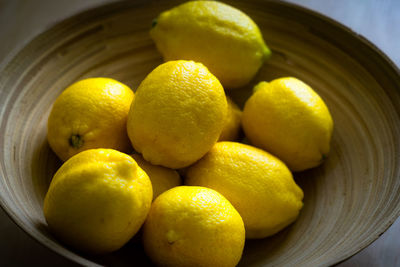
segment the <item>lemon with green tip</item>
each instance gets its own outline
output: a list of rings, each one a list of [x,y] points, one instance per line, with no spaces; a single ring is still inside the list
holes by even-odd
[[[164,12],[160,14],[154,22],[150,34],[165,61],[182,59],[187,60],[192,60],[203,63],[220,81],[226,89],[241,87],[251,80],[271,53],[264,41],[262,34],[255,22],[247,15],[238,9],[226,4],[216,1],[189,1]]]

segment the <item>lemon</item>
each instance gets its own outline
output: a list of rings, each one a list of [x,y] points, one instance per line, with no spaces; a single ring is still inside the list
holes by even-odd
[[[242,112],[239,108],[233,101],[230,97],[227,97],[228,110],[227,113],[226,119],[221,133],[218,141],[233,141],[237,139],[239,135],[240,128],[241,122],[241,116]]]
[[[215,76],[210,73],[204,65],[190,61],[178,60],[180,61],[172,61],[162,64],[152,71],[142,82],[138,88],[128,116],[127,129],[129,137],[135,150],[143,155],[144,159],[155,165],[160,165],[174,169],[186,167],[201,158],[216,142],[222,130],[227,110],[227,103],[223,87]]]
[[[182,183],[180,176],[177,171],[172,169],[166,168],[162,166],[154,165],[144,160],[142,156],[138,154],[133,154],[132,156],[137,163],[146,173],[149,177],[151,181],[153,190],[153,200],[159,195],[165,191],[174,187],[181,185]]]
[[[262,148],[276,156],[286,163],[292,171],[300,171],[317,166],[322,163],[327,156],[330,149],[330,144],[333,128],[333,121],[330,113],[325,103],[313,89],[303,82],[298,79],[291,77],[286,77],[271,81],[271,83],[261,82],[255,87],[255,91],[245,104],[244,110],[242,116],[242,125],[246,136],[253,145]]]
[[[255,75],[265,60],[271,53],[265,43],[258,27],[251,18],[238,9],[223,3],[215,1],[190,1],[161,13],[154,22],[150,34],[160,52],[166,61],[179,59],[192,60],[203,63],[220,81],[226,89],[239,87],[248,83]]]
[[[228,199],[240,214],[244,222],[247,238],[263,238],[274,234],[286,227],[296,219],[302,206],[303,192],[299,186],[295,183],[291,173],[284,163],[272,155],[260,149],[244,144],[233,142],[219,142],[200,160],[189,168],[186,175],[185,184],[195,186],[202,186],[213,189],[220,193]]]
[[[130,88],[123,84],[115,80],[107,78],[89,78],[77,82],[66,88],[56,100],[52,108],[48,121],[48,141],[52,149],[63,162],[75,154],[88,149],[97,148],[111,148],[124,152],[128,152],[131,148],[129,140],[126,131],[126,123],[129,110],[134,94]]]
[[[169,190],[160,195],[153,203],[147,219],[143,228],[143,241],[145,250],[152,261],[161,266],[236,266],[241,257],[245,239],[245,231],[242,219],[233,206],[222,195],[211,189],[200,187],[179,186]]]
[[[147,175],[130,156],[112,149],[90,149],[77,154],[64,163],[54,176],[44,200],[44,214],[50,230],[60,240],[82,251],[95,254],[111,252],[120,248],[137,232],[143,223],[150,209],[152,198],[152,190],[151,183]]]

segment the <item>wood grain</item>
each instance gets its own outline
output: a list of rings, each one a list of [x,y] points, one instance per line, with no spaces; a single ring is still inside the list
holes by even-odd
[[[400,212],[399,150],[400,114],[399,74],[395,67],[369,43],[348,30],[325,18],[303,9],[283,3],[252,0],[245,2],[234,1],[230,3],[245,11],[258,23],[266,40],[274,54],[250,85],[243,89],[230,92],[231,96],[241,105],[249,95],[252,85],[261,80],[267,81],[284,76],[296,76],[311,85],[325,100],[332,113],[335,124],[331,153],[324,166],[296,175],[296,179],[305,192],[305,206],[298,221],[290,227],[274,237],[263,240],[247,242],[244,256],[240,264],[244,266],[267,266],[280,265],[324,266],[334,264],[352,255],[373,241],[394,222]],[[59,243],[47,230],[41,209],[43,198],[52,175],[60,163],[49,148],[46,139],[46,124],[49,111],[54,100],[66,86],[79,79],[95,76],[114,77],[135,89],[147,73],[162,61],[147,33],[152,20],[162,10],[174,6],[176,2],[156,2],[138,1],[133,3],[118,3],[81,14],[63,22],[41,35],[32,42],[12,60],[0,75],[0,132],[4,133],[0,140],[0,190],[2,205],[19,226],[48,247],[81,264],[93,264],[122,265],[127,264],[135,257],[142,260],[143,264],[149,264],[137,243],[132,242],[118,252],[98,259],[81,255]]]

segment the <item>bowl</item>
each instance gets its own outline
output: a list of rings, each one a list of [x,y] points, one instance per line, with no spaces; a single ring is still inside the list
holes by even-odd
[[[373,45],[347,28],[328,18],[295,5],[276,1],[224,1],[248,13],[259,26],[267,43],[274,53],[247,87],[227,92],[241,107],[249,96],[253,85],[262,80],[269,81],[282,76],[295,76],[312,86],[325,101],[330,110],[335,123],[331,152],[324,165],[295,175],[295,179],[305,192],[304,207],[297,221],[275,236],[260,240],[248,240],[239,266],[326,266],[335,264],[353,255],[376,239],[393,223],[400,213],[400,181],[399,177],[400,143],[400,75],[393,63]],[[118,2],[87,11],[59,23],[37,37],[18,53],[2,71],[0,78],[0,201],[3,208],[16,223],[31,236],[50,249],[79,264],[123,266],[131,264],[151,265],[136,237],[118,252],[102,256],[84,255],[62,244],[49,233],[42,211],[43,200],[51,178],[61,163],[50,149],[46,139],[46,123],[53,102],[63,89],[72,83],[83,78],[99,76],[112,77],[135,89],[148,73],[163,61],[149,36],[151,21],[161,12],[182,1],[142,1]]]

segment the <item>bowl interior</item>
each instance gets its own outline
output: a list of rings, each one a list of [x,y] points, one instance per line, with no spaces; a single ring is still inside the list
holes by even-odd
[[[399,73],[385,56],[367,42],[331,20],[299,7],[287,3],[251,0],[246,2],[226,1],[250,15],[259,26],[267,43],[273,52],[272,58],[265,64],[251,83],[244,88],[227,92],[241,107],[251,93],[252,86],[262,80],[268,81],[283,76],[298,77],[313,87],[325,101],[331,112],[335,123],[331,153],[323,166],[294,175],[305,194],[304,207],[298,220],[288,228],[273,237],[261,240],[246,241],[246,247],[240,265],[245,266],[314,266],[334,264],[354,254],[374,240],[393,223],[399,214],[400,183],[399,176],[399,113],[400,94],[396,85],[400,84]],[[152,20],[162,11],[176,5],[177,1],[137,1],[117,3],[88,11],[58,24],[31,42],[2,72],[0,78],[0,177],[1,204],[18,225],[43,244],[72,260],[82,264],[128,265],[135,257],[135,263],[150,264],[140,245],[140,237],[136,237],[118,252],[99,257],[83,255],[60,243],[48,232],[42,210],[43,200],[52,176],[61,164],[49,147],[46,138],[47,119],[53,102],[63,89],[75,81],[89,77],[110,77],[125,83],[135,90],[144,77],[163,61],[148,33]]]

